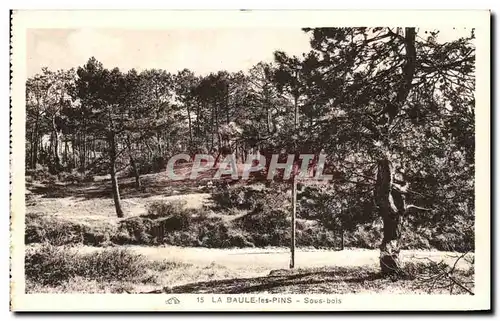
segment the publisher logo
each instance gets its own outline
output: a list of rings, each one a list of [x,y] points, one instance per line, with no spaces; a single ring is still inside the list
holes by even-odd
[[[179,304],[180,302],[180,300],[175,297],[172,297],[165,301],[166,304]]]

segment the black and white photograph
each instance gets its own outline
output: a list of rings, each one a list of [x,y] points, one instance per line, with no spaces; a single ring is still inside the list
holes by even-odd
[[[376,24],[355,20],[356,25],[317,25],[314,20],[282,25],[251,25],[188,27],[184,24],[146,28],[91,24],[82,25],[26,27],[22,32],[23,53],[12,51],[22,69],[17,104],[12,106],[19,129],[11,162],[19,202],[12,205],[13,239],[22,271],[22,295],[122,294],[124,298],[161,296],[156,309],[223,309],[238,305],[251,310],[293,310],[295,304],[303,309],[341,309],[353,294],[402,297],[393,302],[405,305],[404,295],[448,299],[449,303],[483,299],[483,309],[489,306],[490,259],[489,158],[477,153],[489,153],[489,132],[479,140],[479,132],[489,129],[489,65],[479,75],[478,63],[489,64],[489,52],[479,48],[489,36],[489,12],[470,14],[476,23],[453,19],[435,26],[429,21],[398,25],[376,18]],[[64,309],[62,301],[47,298],[54,309]],[[232,15],[251,17],[251,12],[235,11]],[[477,276],[487,278],[480,287]]]

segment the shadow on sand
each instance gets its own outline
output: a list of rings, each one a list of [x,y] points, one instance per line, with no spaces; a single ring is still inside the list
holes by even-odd
[[[371,281],[382,280],[380,273],[373,271],[356,271],[336,268],[330,271],[307,272],[298,270],[293,272],[286,270],[285,275],[273,275],[273,270],[269,276],[249,278],[236,278],[204,282],[199,282],[182,285],[169,288],[169,287],[145,293],[207,293],[226,294],[259,293],[265,292],[272,293],[306,293],[322,284],[325,284],[330,286],[334,283],[339,284],[348,284],[351,289],[353,284],[358,284],[363,287],[364,282]]]
[[[72,197],[88,199],[112,198],[111,180],[107,179],[95,182],[69,183],[67,184],[61,183],[33,184],[27,184],[26,187],[31,193],[40,195],[44,198],[59,198]],[[135,182],[131,179],[124,179],[119,181],[120,195],[122,199],[133,198],[146,198],[159,195],[168,196],[182,194],[187,194],[195,192],[199,193],[200,191],[197,186],[184,184],[176,184],[176,182],[169,182],[169,185],[164,182],[155,180],[154,178],[145,177],[141,179],[143,185],[139,188],[135,187]]]

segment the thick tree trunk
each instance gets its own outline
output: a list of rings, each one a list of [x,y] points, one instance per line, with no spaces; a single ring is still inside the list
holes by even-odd
[[[110,171],[112,187],[112,193],[117,217],[121,218],[125,216],[124,215],[121,205],[119,187],[116,175],[116,147],[114,133],[110,133],[108,138],[109,144],[110,167]]]
[[[393,182],[393,168],[391,162],[387,154],[378,161],[378,170],[375,194],[375,200],[384,225],[383,232],[384,236],[380,248],[380,265],[383,274],[392,274],[400,272],[401,268],[400,258],[399,260],[401,231],[406,207],[403,194],[397,189]],[[387,105],[384,111],[387,114],[389,121],[386,127],[387,131],[398,114],[408,95],[411,89],[415,70],[416,57],[415,40],[416,35],[415,28],[405,28],[405,32],[404,43],[406,51],[406,61],[402,68],[403,76],[401,84],[397,91],[397,95],[395,101]]]
[[[375,194],[375,200],[380,214],[383,220],[383,239],[380,248],[380,262],[381,270],[384,275],[397,273],[401,270],[401,266],[399,257],[400,249],[400,242],[404,211],[404,206],[400,201],[401,196],[397,192],[392,189],[393,173],[392,165],[388,158],[384,157],[378,161],[378,170]]]

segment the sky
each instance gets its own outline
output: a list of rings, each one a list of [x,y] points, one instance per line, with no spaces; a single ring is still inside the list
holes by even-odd
[[[27,76],[30,77],[40,72],[42,67],[47,67],[52,70],[75,68],[84,64],[92,55],[107,68],[119,67],[123,72],[133,68],[139,71],[152,68],[164,69],[172,73],[187,68],[200,75],[204,75],[221,70],[232,72],[249,69],[260,61],[272,62],[274,50],[281,50],[290,55],[299,55],[310,50],[309,35],[298,28],[288,28],[276,29],[251,27],[236,29],[171,29],[167,30],[85,29],[29,29],[27,36]],[[446,41],[470,34],[470,29],[460,28],[449,28],[449,30],[440,30],[439,40]],[[425,31],[421,29],[418,36],[427,37]]]
[[[233,71],[246,70],[261,61],[272,61],[274,50],[281,50],[291,55],[299,55],[310,50],[309,35],[299,29],[265,29],[249,28],[245,29],[188,29],[154,30],[96,29],[32,29],[27,32],[27,76],[30,77],[39,72],[43,66],[53,70],[82,66],[92,55],[107,68],[117,67],[124,71],[134,68],[138,71],[153,68],[162,68],[172,73],[187,68],[198,74],[203,75],[221,70]]]

